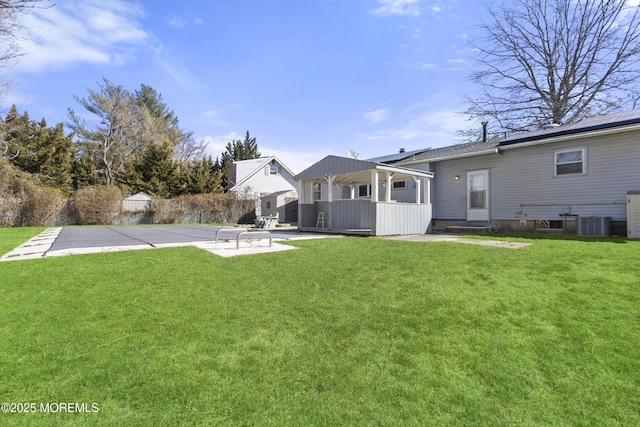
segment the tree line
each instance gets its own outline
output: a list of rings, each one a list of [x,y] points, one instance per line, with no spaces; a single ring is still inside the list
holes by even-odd
[[[30,174],[41,185],[58,189],[67,196],[84,187],[102,185],[119,187],[123,193],[131,194],[142,191],[158,198],[171,198],[186,195],[227,192],[227,172],[234,161],[261,157],[256,140],[247,130],[245,139],[228,142],[224,153],[214,159],[206,153],[207,142],[195,140],[193,133],[180,128],[178,117],[165,103],[161,94],[150,86],[142,84],[139,89],[132,92],[104,78],[97,90],[88,89],[88,97],[74,97],[84,110],[77,112],[69,107],[67,127],[72,131],[65,134],[65,124],[59,123],[52,127],[48,126],[45,119],[32,120],[26,112],[20,114],[14,104],[0,123],[0,156],[19,169]]]

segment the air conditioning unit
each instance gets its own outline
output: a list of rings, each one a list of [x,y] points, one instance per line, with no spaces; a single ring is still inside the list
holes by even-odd
[[[612,217],[598,217],[593,216],[589,217],[577,217],[577,235],[582,236],[610,236],[611,223]]]

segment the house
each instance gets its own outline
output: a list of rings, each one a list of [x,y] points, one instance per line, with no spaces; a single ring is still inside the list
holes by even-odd
[[[298,229],[305,231],[321,230],[349,234],[376,235],[423,234],[429,231],[431,220],[430,182],[433,173],[389,164],[329,155],[294,177],[299,183],[298,218]]]
[[[249,160],[235,161],[228,171],[227,175],[229,186],[229,191],[233,191],[243,196],[256,197],[256,216],[277,216],[281,222],[293,222],[297,221],[296,201],[298,196],[297,188],[293,172],[287,167],[275,156],[270,156]]]
[[[434,173],[432,194],[434,231],[479,225],[503,231],[516,231],[563,230],[572,234],[627,235],[627,205],[632,193],[640,191],[640,110],[589,118],[577,123],[562,125],[552,125],[536,131],[514,134],[502,139],[456,145],[424,151],[411,156],[397,156],[386,160],[387,164],[424,170]]]

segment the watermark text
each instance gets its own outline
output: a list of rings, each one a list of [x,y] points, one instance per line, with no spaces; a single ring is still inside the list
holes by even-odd
[[[84,402],[5,402],[0,405],[0,409],[2,413],[97,413],[100,409],[98,403],[94,402],[90,403]]]

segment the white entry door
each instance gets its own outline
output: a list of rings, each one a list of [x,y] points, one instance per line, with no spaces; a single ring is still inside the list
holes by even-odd
[[[467,221],[489,221],[489,172],[488,168],[483,170],[469,171],[467,173]]]
[[[628,237],[631,238],[640,238],[640,194],[635,192],[630,192],[627,196],[628,205],[627,206],[627,215]]]

